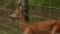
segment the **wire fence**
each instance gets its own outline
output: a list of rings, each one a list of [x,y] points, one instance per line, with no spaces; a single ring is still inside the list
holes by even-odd
[[[52,6],[41,6],[41,5],[36,5],[36,4],[28,4],[29,8],[28,11],[29,11],[29,18],[30,18],[30,21],[36,20],[35,21],[41,21],[41,20],[44,21],[44,20],[50,20],[50,19],[60,19],[59,13],[60,14],[59,10],[60,11],[60,8],[59,7],[52,7]],[[15,24],[19,23],[17,21],[15,22],[10,19],[9,15],[14,12],[14,10],[9,9],[5,7],[0,7],[0,14],[1,14],[0,16],[0,26],[1,28],[0,28],[0,34],[23,34],[24,32],[20,31],[20,29],[19,29],[18,25]],[[42,28],[38,28],[39,30],[44,31],[41,34],[45,34],[47,32],[49,34],[48,32],[50,32],[50,30],[46,30]],[[31,26],[31,25],[26,25],[26,24],[23,24],[23,25],[29,26],[29,27],[36,28],[34,26]],[[14,1],[10,1],[10,2],[14,2]],[[56,33],[56,34],[60,34],[60,33]],[[6,0],[6,2],[9,2]],[[17,0],[16,0],[16,3],[17,3]],[[50,12],[50,11],[53,11],[53,12]],[[56,17],[56,14],[57,14],[57,17]],[[56,12],[54,13],[54,11]],[[49,15],[49,13],[51,14]],[[53,15],[52,13],[54,13]],[[4,15],[6,15],[5,17]],[[46,12],[46,11],[48,11]],[[6,13],[8,13],[6,14]],[[40,14],[40,13],[42,13]],[[47,31],[45,32],[45,31]],[[46,10],[45,10],[46,9]],[[5,12],[5,13],[4,13]],[[45,13],[44,12],[45,12]],[[48,13],[47,12],[48,12]],[[44,14],[43,13],[44,13]],[[47,14],[46,14],[47,13]],[[3,15],[2,14],[3,14]],[[27,14],[26,14],[27,15]],[[54,14],[55,14],[55,15]],[[2,15],[2,16],[1,15]],[[51,16],[52,15],[52,16]],[[8,16],[8,17],[7,17]],[[56,17],[56,18],[55,17]],[[39,34],[39,33],[38,34]]]

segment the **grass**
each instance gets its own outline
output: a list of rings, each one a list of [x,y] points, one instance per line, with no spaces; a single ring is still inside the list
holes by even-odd
[[[8,22],[7,24],[5,23],[4,25],[0,25],[0,34],[22,34],[24,32],[20,31],[20,29],[16,27],[15,28],[11,27],[10,28],[11,24],[9,27]],[[16,19],[14,22],[15,27],[16,26],[17,26],[18,23]]]

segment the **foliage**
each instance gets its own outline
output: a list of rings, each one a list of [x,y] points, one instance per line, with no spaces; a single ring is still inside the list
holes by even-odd
[[[38,3],[43,6],[44,5],[45,6],[49,6],[60,7],[60,0],[28,0],[29,3],[33,4]]]
[[[42,14],[44,11],[45,15],[46,16],[41,15],[44,17],[49,16],[49,13],[51,17],[49,18],[54,18],[55,19],[60,18],[59,13],[60,15],[60,0],[28,0],[29,4],[33,4],[28,7],[32,8],[33,11],[35,8],[33,8],[37,5],[38,8],[38,6],[41,8],[38,9],[41,9]],[[38,3],[38,5],[37,4],[35,3]],[[36,7],[36,11],[37,9]],[[32,13],[32,12],[31,11],[31,13]]]

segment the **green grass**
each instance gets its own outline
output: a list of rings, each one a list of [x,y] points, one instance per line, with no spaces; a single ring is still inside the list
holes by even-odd
[[[7,24],[5,23],[4,25],[0,25],[0,34],[4,34],[2,33],[7,34],[22,34],[22,30],[21,32],[19,28],[13,28],[11,27],[10,29],[11,24],[10,27],[7,22]],[[14,23],[16,27],[18,24],[16,23],[18,23],[15,19]]]

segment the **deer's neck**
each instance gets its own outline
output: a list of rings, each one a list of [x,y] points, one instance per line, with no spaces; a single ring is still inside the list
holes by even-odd
[[[25,19],[24,15],[21,15],[19,19],[19,22],[22,23],[26,23],[27,21]]]

